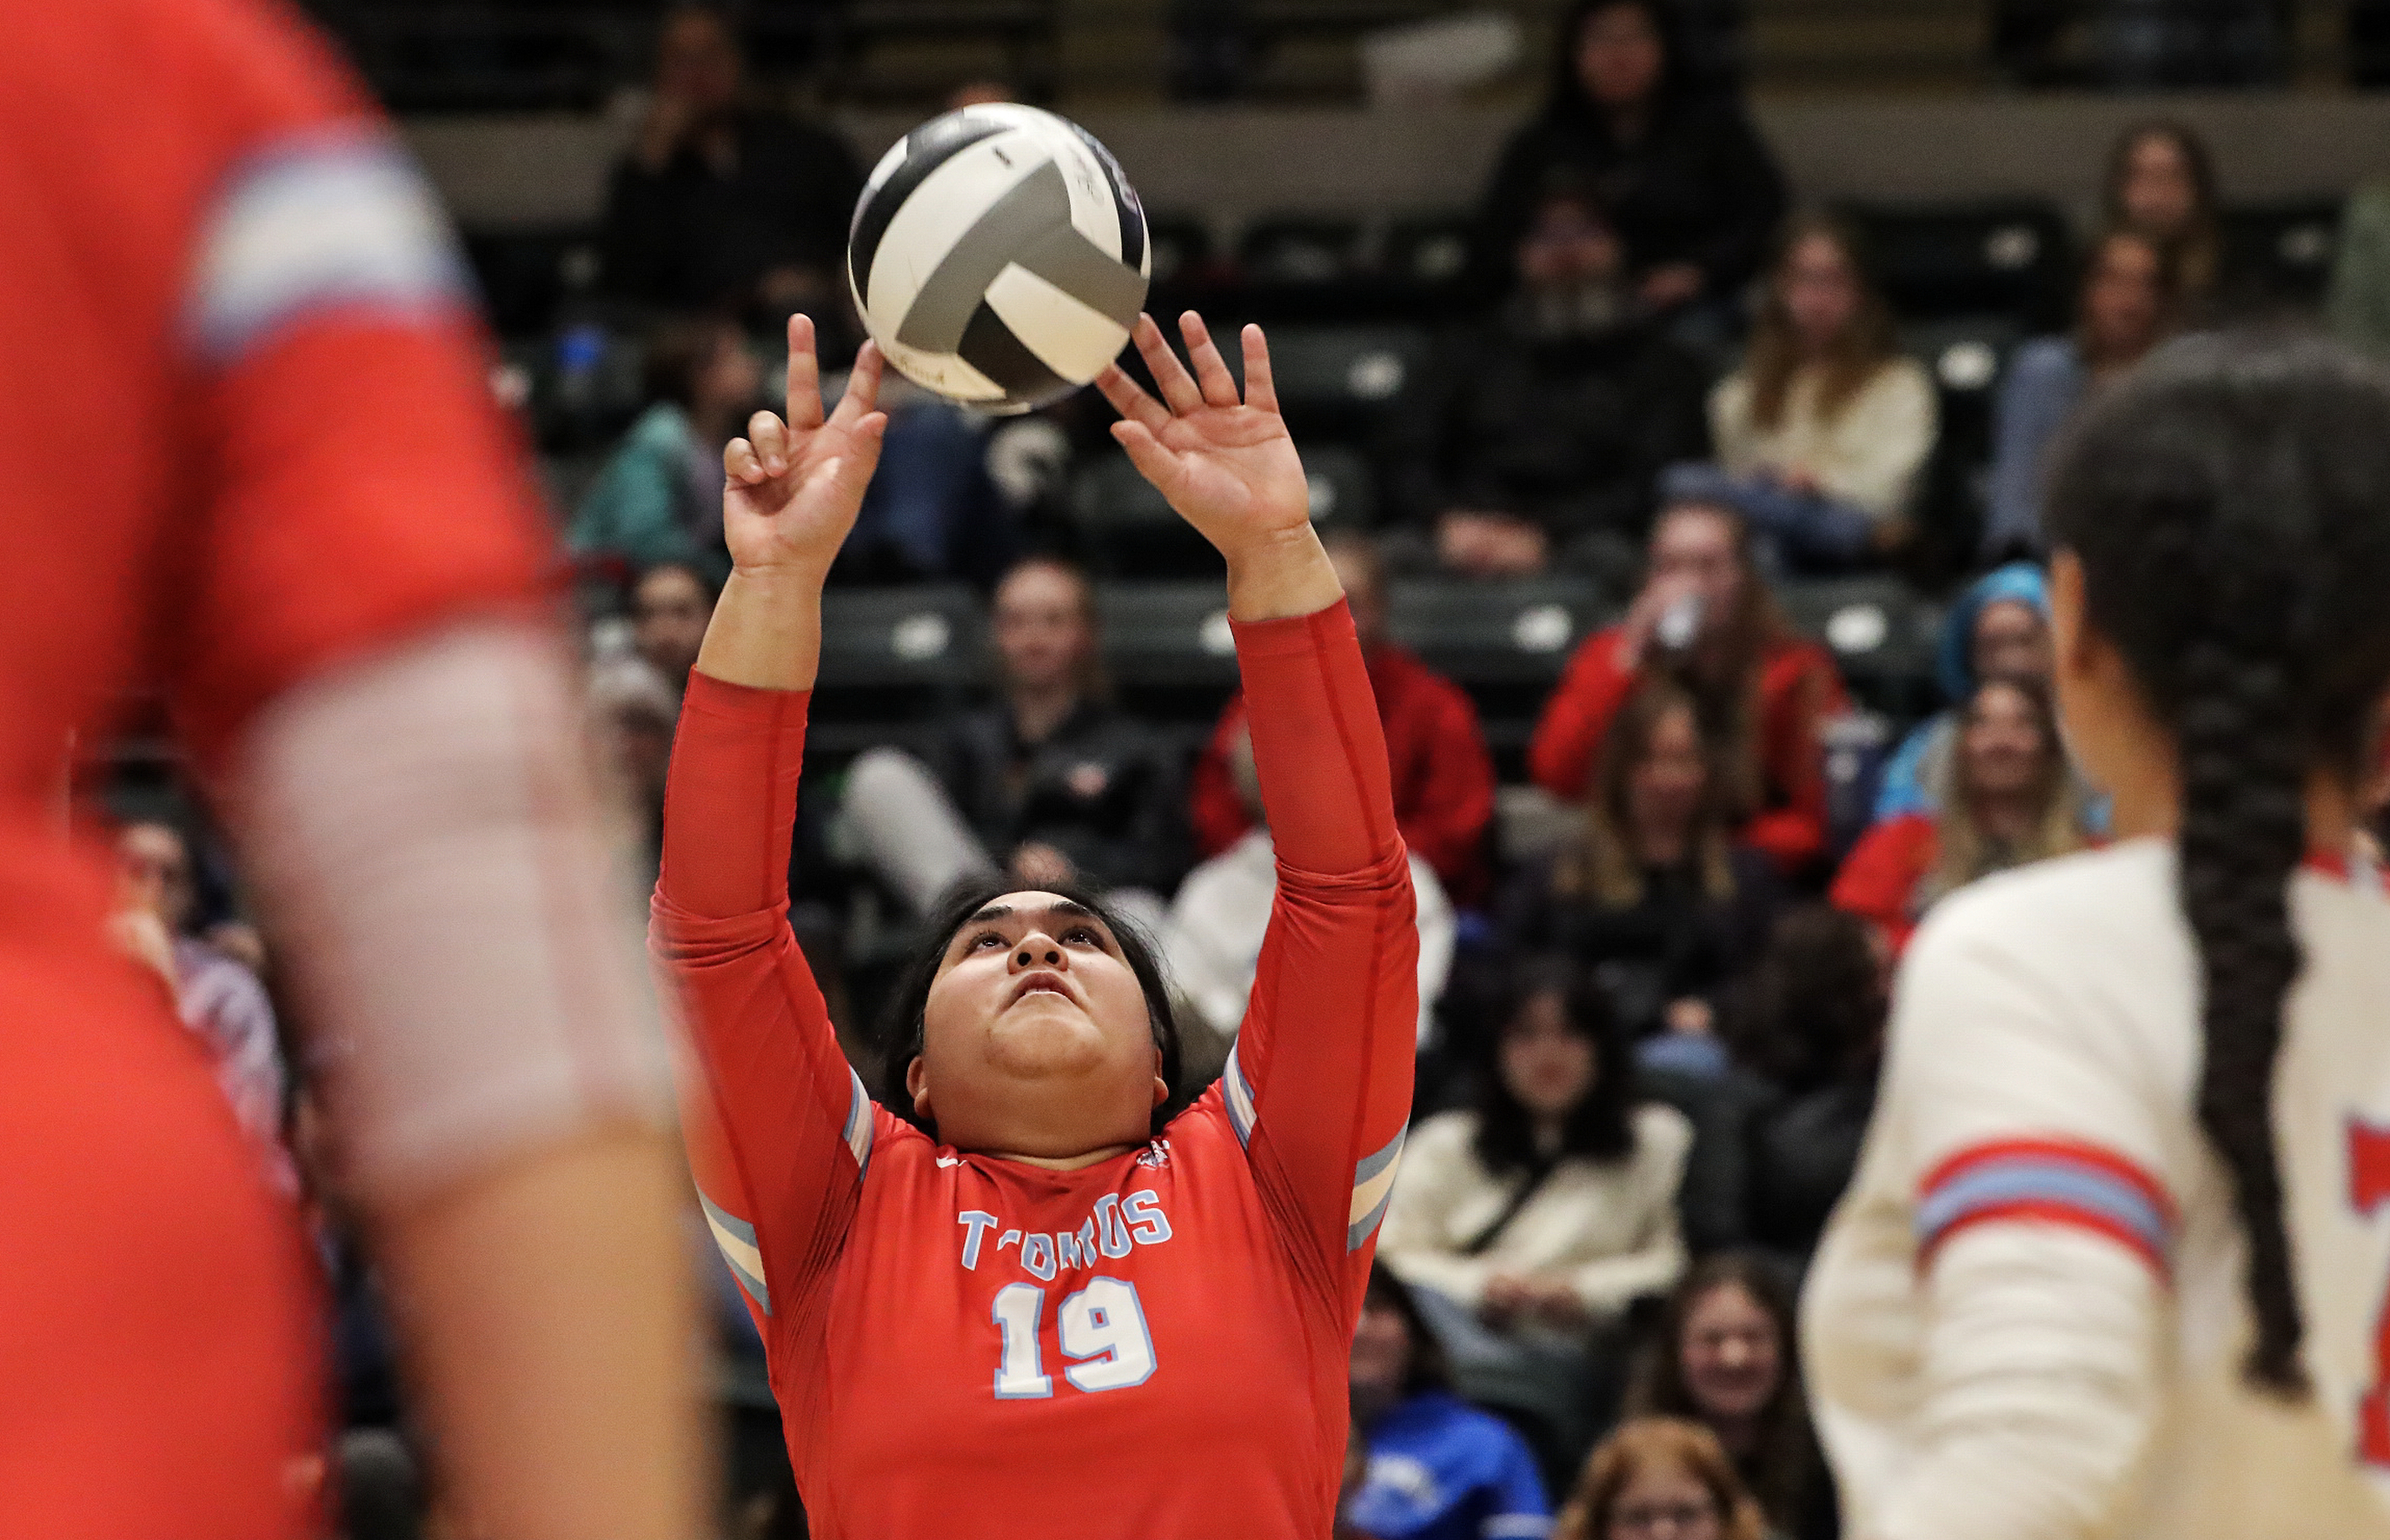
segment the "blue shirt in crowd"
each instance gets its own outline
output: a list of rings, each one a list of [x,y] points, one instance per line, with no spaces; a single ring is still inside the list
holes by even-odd
[[[1550,1510],[1536,1460],[1523,1440],[1508,1424],[1442,1392],[1424,1392],[1399,1404],[1369,1431],[1368,1477],[1347,1510],[1352,1524],[1379,1540],[1541,1540],[1550,1530]]]

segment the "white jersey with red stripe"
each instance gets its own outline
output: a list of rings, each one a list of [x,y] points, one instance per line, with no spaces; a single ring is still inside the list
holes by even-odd
[[[2239,1373],[2253,1335],[2229,1179],[2194,1112],[2201,1040],[2194,945],[2178,905],[2172,844],[2140,839],[1990,879],[1938,906],[1904,959],[1880,1099],[1857,1175],[1831,1225],[1802,1303],[1811,1391],[1854,1540],[2273,1540],[2390,1536],[2390,906],[2371,868],[2313,865],[2293,881],[2293,920],[2306,963],[2289,1001],[2273,1105],[2314,1398],[2292,1406],[2249,1388]]]

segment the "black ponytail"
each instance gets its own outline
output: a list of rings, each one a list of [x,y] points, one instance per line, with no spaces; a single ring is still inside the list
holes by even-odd
[[[2118,648],[2153,717],[2175,736],[2180,771],[2179,902],[2199,950],[2204,1054],[2196,1100],[2200,1123],[2229,1173],[2247,1246],[2246,1287],[2257,1334],[2246,1370],[2252,1383],[2296,1398],[2307,1390],[2300,1352],[2304,1332],[2270,1111],[2285,999],[2303,965],[2289,910],[2289,885],[2305,852],[2305,788],[2318,772],[2358,785],[2373,714],[2390,673],[2390,379],[2345,351],[2316,340],[2203,337],[2170,348],[2088,411],[2055,465],[2049,505],[2052,541],[2083,562],[2088,623]]]

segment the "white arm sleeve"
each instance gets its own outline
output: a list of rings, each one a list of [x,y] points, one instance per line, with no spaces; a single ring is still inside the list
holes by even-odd
[[[2103,989],[2062,977],[2075,951],[1979,899],[1921,932],[1903,969],[1884,1095],[1905,1188],[1920,1195],[1925,1328],[1913,1452],[1859,1540],[2069,1540],[2106,1534],[2149,1444],[2155,1418],[2174,1220],[2164,1174],[2179,1161],[2165,1072],[2139,1054]]]
[[[266,915],[289,957],[313,1061],[324,1074],[349,1178],[363,1198],[384,1200],[419,1195],[603,1122],[669,1122],[669,1069],[657,1001],[644,964],[639,906],[610,849],[564,657],[552,638],[533,627],[483,623],[438,632],[298,686],[260,712],[239,750],[229,802]]]

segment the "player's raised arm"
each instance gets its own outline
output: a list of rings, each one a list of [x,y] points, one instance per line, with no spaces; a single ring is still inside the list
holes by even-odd
[[[1306,481],[1277,405],[1266,340],[1256,326],[1242,334],[1247,386],[1242,397],[1201,320],[1190,314],[1181,321],[1194,369],[1180,365],[1150,318],[1140,321],[1137,341],[1162,394],[1157,401],[1114,367],[1097,382],[1124,417],[1113,431],[1142,473],[1223,553],[1257,767],[1279,866],[1278,895],[1248,1013],[1221,1086],[1228,1115],[1310,1276],[1356,1307],[1394,1172],[1410,1098],[1418,945],[1407,858],[1394,821],[1386,750],[1368,679],[1338,579],[1309,522]]]
[[[838,1047],[818,990],[786,921],[787,869],[809,697],[820,649],[820,589],[875,468],[886,418],[875,409],[880,357],[867,343],[839,407],[824,417],[811,321],[791,322],[787,418],[760,412],[726,452],[725,533],[736,566],[715,610],[687,691],[669,776],[662,871],[653,905],[652,947],[686,998],[700,1072],[683,1077],[690,1154],[713,1237],[761,1316],[781,1311],[847,1214],[871,1145],[874,1110]]]

